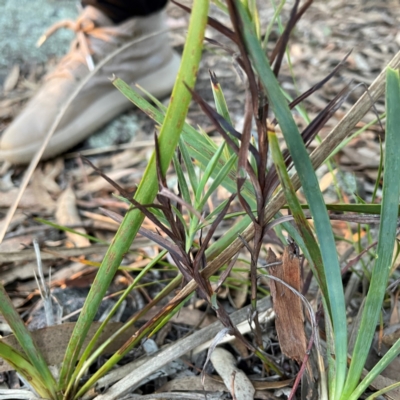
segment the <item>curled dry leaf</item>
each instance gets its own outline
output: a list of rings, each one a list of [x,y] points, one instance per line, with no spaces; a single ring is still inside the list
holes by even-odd
[[[63,225],[67,225],[80,224],[81,220],[76,206],[76,198],[74,193],[71,187],[68,187],[60,196],[57,205],[57,209],[55,213],[58,224]],[[75,247],[90,247],[90,241],[85,237],[72,233],[66,232],[68,239],[73,243]],[[76,228],[75,230],[81,233],[86,234],[85,230],[82,228]]]
[[[231,353],[221,348],[216,347],[211,356],[211,361],[214,367],[223,380],[225,384],[232,396],[234,398],[238,400],[248,400],[254,398],[255,390],[249,378],[245,375],[243,371],[237,368],[235,360]]]

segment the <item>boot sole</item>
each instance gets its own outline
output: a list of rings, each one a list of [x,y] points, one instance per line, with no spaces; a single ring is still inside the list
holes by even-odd
[[[56,132],[44,152],[42,158],[42,160],[54,157],[62,153],[81,142],[93,133],[120,114],[126,111],[133,106],[131,102],[124,97],[116,88],[107,94],[91,104],[84,113],[77,117],[61,130]],[[180,64],[180,57],[174,52],[170,61],[160,69],[141,78],[135,82],[156,97],[160,98],[164,97],[170,93],[174,85]],[[9,150],[0,150],[0,159],[16,164],[29,163],[41,145],[39,141],[23,147]]]

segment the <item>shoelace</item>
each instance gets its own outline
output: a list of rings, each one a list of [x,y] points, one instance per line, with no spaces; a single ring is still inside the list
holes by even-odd
[[[64,28],[70,29],[76,33],[76,40],[72,43],[70,51],[60,62],[60,65],[66,65],[68,60],[76,60],[87,65],[89,71],[92,71],[95,67],[94,61],[92,55],[93,52],[90,47],[90,37],[98,39],[103,41],[110,42],[116,41],[116,36],[118,35],[114,27],[97,27],[94,22],[84,13],[78,17],[76,21],[70,20],[63,20],[55,23],[41,36],[37,43],[38,48],[52,35],[59,29]],[[57,71],[49,75],[48,78],[55,75],[59,75],[61,71],[57,67]],[[68,69],[67,65],[63,70]]]

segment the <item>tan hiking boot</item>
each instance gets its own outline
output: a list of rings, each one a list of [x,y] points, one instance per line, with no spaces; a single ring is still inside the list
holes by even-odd
[[[81,81],[85,78],[98,62],[104,59],[123,45],[135,39],[140,39],[118,54],[105,64],[85,85],[69,106],[44,153],[42,159],[53,157],[76,145],[109,121],[133,105],[111,84],[110,78],[114,74],[133,86],[137,83],[155,96],[160,97],[167,95],[173,87],[179,67],[180,60],[178,55],[172,50],[168,42],[164,12],[159,12],[146,17],[136,17],[116,25],[99,10],[91,6],[86,6],[76,21],[65,21],[57,24],[48,31],[48,36],[61,27],[69,27],[77,33],[77,38],[72,44],[70,51],[60,62],[55,70],[46,77],[40,90],[28,103],[21,113],[6,130],[0,139],[0,160],[6,160],[15,163],[26,163],[30,161],[50,129],[60,110],[66,103]]]

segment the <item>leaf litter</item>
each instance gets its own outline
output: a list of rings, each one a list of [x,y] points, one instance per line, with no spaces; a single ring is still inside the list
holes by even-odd
[[[24,194],[4,241],[0,246],[0,278],[27,320],[34,313],[33,308],[39,297],[33,280],[32,241],[35,236],[39,241],[43,254],[53,254],[48,260],[43,260],[45,273],[52,271],[51,286],[53,290],[75,290],[83,285],[87,287],[108,246],[102,245],[85,254],[82,247],[93,246],[92,236],[104,243],[111,241],[117,226],[110,220],[100,220],[98,206],[106,206],[109,211],[123,216],[128,205],[119,199],[123,191],[132,192],[139,182],[155,142],[148,139],[155,128],[139,109],[126,113],[135,121],[136,133],[132,140],[125,143],[128,135],[116,135],[110,150],[97,147],[91,150],[89,141],[65,155],[54,160],[41,163]],[[284,61],[279,76],[284,88],[293,98],[324,78],[343,58],[348,51],[352,50],[343,68],[315,93],[302,102],[310,117],[315,117],[347,84],[352,87],[361,82],[369,84],[398,50],[400,42],[397,26],[400,18],[400,7],[392,2],[369,2],[329,0],[325,2],[315,1],[300,20],[289,42],[289,52],[296,80],[294,85],[289,65]],[[371,110],[355,128],[367,128],[335,156],[335,177],[350,175],[356,178],[358,194],[366,201],[372,200],[375,179],[379,179],[380,140],[382,133],[378,121],[367,127],[368,122],[376,120],[376,113]],[[213,43],[227,43],[219,32],[210,29],[196,91],[207,103],[212,104],[208,70],[212,70],[224,90],[234,125],[241,121],[246,103],[244,86],[238,74],[234,57],[222,57],[222,48]],[[0,96],[0,130],[4,129],[18,113],[24,103],[39,85],[39,79],[50,66],[51,60],[48,64],[24,66],[12,62]],[[6,165],[1,168],[1,182],[0,211],[3,216],[15,197],[23,169]],[[141,239],[140,245],[125,257],[123,268],[128,274],[134,273],[135,267],[160,251],[155,243]],[[151,300],[163,287],[162,281],[171,279],[173,273],[169,267],[160,264],[150,275],[145,285],[140,290],[142,297]],[[173,43],[179,50],[184,42],[186,13],[170,4],[169,14]],[[381,351],[383,346],[390,346],[398,333],[398,298],[393,294],[391,318],[375,347]],[[352,91],[320,132],[323,138],[365,90],[361,87]],[[281,337],[289,332],[286,328],[298,329],[287,320],[280,329],[278,316],[276,330],[271,332],[267,340],[276,347],[290,358],[300,358],[286,349]],[[185,336],[188,325],[196,329],[196,324],[188,318],[169,325],[164,343],[173,343]],[[233,296],[232,302],[219,298],[228,311],[232,305],[241,309],[246,303],[244,283],[227,288]],[[199,105],[193,102],[188,118],[193,125],[199,124],[206,131],[215,134],[215,128],[211,122],[206,121]],[[76,156],[76,152],[91,153],[91,161],[121,187],[120,191],[97,175],[95,169],[84,166]],[[332,175],[322,168],[319,172],[326,197],[331,202],[338,201],[340,195],[331,191]],[[36,221],[36,216],[56,224],[71,226],[82,235],[44,226]],[[199,301],[189,305],[188,311],[204,313],[199,318],[209,318],[207,311],[201,308],[206,303]],[[225,278],[248,279],[249,267],[240,272],[233,272]],[[245,370],[253,383],[252,375],[260,373],[259,366],[252,366],[247,361]],[[175,386],[167,387],[162,379],[154,378],[152,383],[161,390],[176,390]],[[351,246],[340,244],[340,252],[355,257],[357,253]],[[274,10],[266,7],[260,14],[261,21],[269,21]],[[56,329],[59,335],[68,336],[67,324],[44,329]],[[171,170],[167,176],[166,186],[173,187],[177,177]],[[284,261],[288,251],[282,245],[274,248]],[[348,224],[337,225],[336,232],[345,237]],[[178,390],[185,391],[196,390],[189,380]],[[274,398],[274,392],[268,384],[262,391],[272,396],[259,398]],[[117,275],[123,287],[129,285],[122,272]],[[377,113],[382,113],[384,109],[381,99],[375,105]],[[17,261],[7,260],[7,253],[20,255]],[[297,112],[295,118],[300,127],[306,123]],[[225,24],[231,24],[224,15],[214,11]],[[146,229],[154,231],[155,224],[146,220]],[[284,367],[294,372],[296,368],[287,360]],[[351,306],[354,311],[358,306],[359,298],[355,297]],[[199,363],[200,369],[203,364],[199,360],[187,358],[185,362]],[[242,210],[236,199],[230,209]],[[270,37],[275,41],[279,34],[274,28]],[[190,368],[190,378],[196,378],[196,368]],[[145,143],[140,151],[135,149],[137,141]],[[353,196],[354,192],[344,189],[341,195]],[[279,283],[268,284],[272,294]],[[288,19],[290,6],[284,8],[284,17]],[[179,378],[179,373],[170,375],[171,382]],[[218,205],[217,194],[211,201],[214,207]],[[275,313],[279,303],[275,294],[274,302]],[[281,265],[272,268],[281,273]],[[303,355],[305,342],[303,337],[301,345]],[[0,327],[4,326],[4,320],[0,316]],[[69,246],[76,252],[66,253]],[[296,300],[298,304],[297,313],[303,306]],[[249,209],[241,198],[242,207]],[[220,387],[211,391],[228,390]],[[267,256],[264,247],[260,254]],[[354,232],[356,225],[349,223]],[[311,150],[317,144],[313,140]],[[164,243],[165,239],[159,239],[158,243]]]

